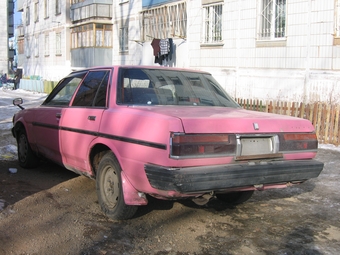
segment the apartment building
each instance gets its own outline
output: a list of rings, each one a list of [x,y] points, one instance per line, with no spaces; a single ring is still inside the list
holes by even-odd
[[[18,67],[22,68],[24,77],[29,77],[36,79],[57,80],[61,77],[69,73],[71,65],[70,48],[70,4],[68,0],[17,0],[17,11],[21,12],[23,23],[16,28],[17,41],[18,47]]]
[[[24,21],[21,42],[21,61],[26,75],[37,75],[49,79],[60,77],[70,70],[96,65],[119,64],[140,65],[138,64],[172,66],[207,70],[213,74],[230,94],[235,97],[266,100],[281,100],[305,102],[321,101],[331,103],[340,102],[340,10],[340,0],[151,0],[21,0]],[[158,48],[160,44],[168,50],[160,52]],[[45,15],[48,8],[49,15]]]
[[[14,13],[14,5],[13,0],[3,0],[3,4],[0,9],[0,35],[1,33],[0,40],[0,73],[5,73],[7,74],[12,73],[14,56],[15,52],[13,43],[8,40],[14,36],[14,21],[13,17]]]

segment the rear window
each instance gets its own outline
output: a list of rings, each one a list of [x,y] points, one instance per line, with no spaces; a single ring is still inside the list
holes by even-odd
[[[145,105],[185,105],[208,106],[238,107],[237,103],[230,97],[210,74],[204,73],[184,71],[153,69],[121,68],[119,75],[118,97],[116,101],[120,104]]]

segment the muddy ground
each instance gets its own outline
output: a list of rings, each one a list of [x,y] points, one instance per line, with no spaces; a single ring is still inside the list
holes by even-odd
[[[37,169],[26,170],[19,167],[11,155],[2,157],[0,164],[0,254],[99,254],[156,254],[160,255],[171,254],[175,255],[196,254],[276,254],[280,255],[301,254],[338,254],[340,250],[340,153],[332,150],[320,149],[317,158],[325,163],[325,168],[319,177],[308,181],[303,184],[285,189],[258,192],[246,203],[235,207],[213,200],[205,206],[198,206],[190,201],[163,201],[149,198],[149,205],[140,207],[134,219],[123,221],[113,221],[105,217],[101,211],[98,204],[93,180],[75,174],[51,163],[45,162]],[[4,147],[4,143],[14,144],[10,133],[2,132],[0,146]],[[17,168],[17,174],[9,173],[9,168]]]

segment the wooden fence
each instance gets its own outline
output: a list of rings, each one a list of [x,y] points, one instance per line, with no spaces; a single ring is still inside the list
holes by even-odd
[[[315,128],[319,143],[328,144],[332,144],[338,146],[340,143],[339,135],[340,131],[339,116],[340,109],[340,105],[332,105],[324,103],[319,103],[307,104],[292,102],[270,101],[263,102],[259,100],[239,99],[235,100],[245,109],[285,115],[293,116],[302,118],[310,120]]]

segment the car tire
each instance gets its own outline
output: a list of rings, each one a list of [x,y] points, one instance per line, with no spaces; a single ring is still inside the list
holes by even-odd
[[[38,166],[39,162],[39,159],[33,151],[30,146],[25,129],[20,129],[18,133],[17,140],[17,148],[19,165],[24,168],[32,168]]]
[[[216,194],[216,197],[220,200],[229,204],[237,205],[245,202],[250,199],[254,192],[253,190],[249,191],[245,191],[233,192],[221,194]]]
[[[138,208],[137,206],[127,205],[125,204],[122,187],[121,168],[116,158],[112,152],[109,152],[104,155],[99,164],[98,169],[96,175],[96,187],[98,199],[100,205],[103,212],[110,218],[114,220],[123,220],[131,218],[136,212]]]

